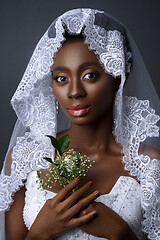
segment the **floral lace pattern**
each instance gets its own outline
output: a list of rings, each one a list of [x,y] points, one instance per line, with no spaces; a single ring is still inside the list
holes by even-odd
[[[149,106],[149,101],[147,100],[139,100],[135,97],[131,97],[125,96],[123,100],[123,106],[121,106],[123,109],[123,113],[122,115],[118,108],[120,100],[118,94],[117,96],[116,103],[115,103],[117,107],[115,121],[117,120],[117,121],[121,120],[121,124],[120,122],[116,122],[115,133],[116,136],[118,141],[121,142],[122,146],[127,146],[127,142],[128,144],[133,138],[138,140],[137,141],[141,142],[145,141],[147,137],[158,137],[159,135],[159,127],[155,125],[160,119],[160,117],[154,113],[156,111]]]
[[[123,104],[124,104],[123,110],[122,124],[116,123],[115,131],[114,133],[117,139],[117,141],[121,143],[123,147],[123,151],[124,155],[123,160],[126,170],[129,171],[132,176],[137,176],[141,183],[142,193],[142,198],[141,200],[142,208],[144,211],[144,218],[146,218],[143,222],[144,229],[143,230],[147,233],[149,233],[148,237],[151,239],[159,239],[159,225],[156,221],[160,221],[160,199],[156,198],[160,195],[160,161],[155,159],[151,160],[149,156],[141,154],[139,154],[140,143],[144,141],[148,137],[155,137],[159,136],[159,129],[156,123],[160,120],[159,116],[155,114],[155,110],[150,107],[148,100],[138,100],[137,98],[125,96]],[[119,96],[117,96],[117,104],[119,107]]]
[[[30,137],[30,133],[26,133],[25,136],[17,138],[17,143],[13,150],[12,158],[11,171],[11,175],[7,175],[6,176],[4,172],[1,173],[0,190],[0,203],[1,211],[4,211],[8,209],[10,204],[12,203],[12,194],[15,191],[19,190],[20,186],[24,185],[23,181],[27,178],[28,173],[34,170],[38,170],[41,168],[48,168],[49,164],[42,158],[45,156],[52,157],[53,159],[54,152],[53,154],[52,149],[48,140],[42,142],[38,142]]]
[[[48,164],[44,163],[43,156],[47,155],[54,158],[54,152],[51,151],[50,144],[44,135],[49,134],[55,136],[57,127],[57,121],[55,105],[55,99],[52,88],[51,68],[54,62],[54,56],[65,40],[64,35],[65,30],[72,34],[78,34],[82,32],[85,38],[85,42],[98,56],[106,72],[116,77],[120,75],[122,84],[120,86],[115,104],[115,129],[114,133],[118,142],[122,144],[123,148],[125,169],[138,178],[141,182],[142,190],[142,207],[146,218],[143,223],[144,229],[149,235],[150,239],[157,240],[159,237],[160,215],[159,217],[160,208],[159,199],[155,198],[159,195],[160,190],[159,161],[155,159],[153,161],[147,156],[138,153],[140,145],[148,137],[155,137],[159,136],[159,129],[156,125],[160,118],[150,106],[148,100],[139,100],[134,97],[123,96],[122,88],[125,80],[125,73],[130,72],[130,62],[131,54],[125,46],[125,39],[121,32],[117,30],[108,30],[95,24],[95,20],[96,14],[103,14],[103,12],[89,9],[78,9],[69,11],[58,18],[49,28],[39,42],[33,54],[22,79],[11,101],[13,107],[19,119],[25,126],[29,126],[30,131],[23,136],[18,138],[15,146],[13,149],[11,171],[11,175],[5,175],[2,171],[0,183],[0,210],[6,210],[12,202],[12,194],[19,189],[27,175],[30,171],[48,167]]]
[[[35,83],[45,78],[49,78],[51,74],[51,68],[54,62],[53,58],[65,39],[63,35],[66,29],[70,34],[78,34],[82,31],[85,37],[85,41],[91,49],[95,51],[100,58],[105,70],[109,73],[116,77],[121,75],[122,71],[124,71],[124,67],[126,66],[126,72],[130,72],[130,63],[127,61],[131,58],[131,53],[124,46],[125,43],[124,38],[120,32],[116,30],[112,31],[106,31],[105,29],[98,26],[94,25],[96,12],[101,13],[103,12],[89,9],[83,9],[81,10],[76,10],[70,11],[66,13],[59,17],[55,24],[56,25],[52,24],[48,30],[41,39],[38,44],[34,52],[26,70],[22,79],[12,99],[12,103],[13,107],[16,107],[15,100],[19,100],[30,95],[31,90],[34,89]],[[54,31],[56,31],[56,36],[54,39],[52,36]],[[83,32],[84,26],[85,28]]]
[[[28,133],[31,140],[28,144],[28,135],[21,138],[22,143],[18,140],[13,150],[12,159],[12,165],[17,177],[17,185],[22,186],[22,180],[19,181],[18,177],[24,176],[24,180],[30,169],[29,165],[36,165],[37,161],[35,157],[31,159],[29,156],[32,149],[25,147],[30,143],[30,148],[35,139],[40,142],[45,139],[45,135],[49,134],[55,136],[56,134],[56,121],[55,98],[53,92],[51,85],[52,79],[51,74],[51,70],[54,60],[53,58],[65,39],[63,35],[66,29],[70,34],[79,34],[85,26],[84,34],[86,43],[99,55],[106,71],[116,76],[120,75],[122,68],[127,62],[128,58],[124,61],[123,52],[124,38],[119,31],[107,31],[103,28],[94,25],[95,17],[96,12],[101,13],[103,12],[87,9],[71,11],[59,17],[55,24],[52,24],[48,31],[44,35],[39,42],[33,54],[22,79],[11,101],[13,107],[18,117],[23,124],[30,127],[30,133]],[[13,188],[8,185],[8,190],[11,194],[17,190],[17,187]],[[8,183],[10,178],[11,180],[15,174],[11,170],[11,176],[8,176]],[[5,210],[11,202],[6,200],[6,205]],[[107,62],[109,58],[111,63],[107,66]],[[20,151],[24,148],[22,158]],[[54,30],[56,38],[52,37]],[[42,168],[41,163],[36,167]],[[116,60],[116,53],[118,57],[118,62]],[[38,156],[37,149],[34,152]],[[108,42],[107,49],[106,48],[106,41]],[[116,42],[112,42],[114,38]],[[122,62],[119,66],[119,62]],[[21,168],[21,174],[19,173]],[[126,54],[130,55],[129,52]],[[1,182],[3,183],[3,178]]]

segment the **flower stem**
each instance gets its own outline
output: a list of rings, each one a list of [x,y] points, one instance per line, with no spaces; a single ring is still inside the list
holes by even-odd
[[[60,154],[58,150],[57,149],[57,153],[60,159],[62,160],[62,156]]]

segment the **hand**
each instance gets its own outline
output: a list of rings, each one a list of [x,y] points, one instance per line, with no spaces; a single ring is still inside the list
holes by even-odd
[[[80,226],[80,229],[85,232],[94,236],[106,238],[112,240],[129,240],[127,239],[134,240],[138,240],[129,227],[125,221],[116,213],[105,205],[99,202],[93,202],[84,210],[80,213],[80,216],[84,216],[88,213],[94,211],[96,211],[96,215],[94,219],[92,219],[88,222]]]
[[[45,204],[39,213],[28,234],[26,240],[34,239],[43,240],[48,240],[52,238],[60,235],[71,229],[87,222],[94,218],[95,211],[89,211],[89,209],[85,215],[85,213],[81,216],[77,217],[78,214],[92,202],[96,199],[98,191],[94,192],[83,199],[83,196],[88,190],[92,185],[92,181],[86,184],[72,194],[69,193],[79,184],[80,177],[74,180],[61,190],[58,193],[54,198],[47,200]]]

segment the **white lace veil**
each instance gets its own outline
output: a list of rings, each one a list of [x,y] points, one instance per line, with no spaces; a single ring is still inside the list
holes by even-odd
[[[65,13],[54,21],[40,40],[32,56],[22,79],[11,101],[18,118],[12,135],[8,152],[1,175],[0,182],[0,209],[2,215],[9,207],[12,202],[12,196],[23,184],[28,175],[31,171],[49,167],[49,164],[42,158],[45,156],[54,157],[54,151],[50,144],[49,139],[44,135],[48,134],[56,136],[57,130],[60,131],[69,127],[69,122],[61,110],[57,118],[55,106],[55,99],[52,88],[51,68],[54,61],[54,56],[65,40],[64,35],[65,31],[73,35],[83,34],[85,43],[98,55],[100,61],[106,72],[114,76],[121,78],[121,83],[115,99],[114,110],[114,132],[117,142],[122,143],[124,156],[123,161],[125,169],[130,172],[130,176],[136,176],[141,183],[142,195],[141,203],[144,215],[143,226],[143,231],[148,233],[148,239],[160,239],[160,163],[159,159],[160,144],[159,137],[160,103],[142,59],[136,46],[131,36],[127,30],[120,22],[103,12],[90,9],[75,9]]]

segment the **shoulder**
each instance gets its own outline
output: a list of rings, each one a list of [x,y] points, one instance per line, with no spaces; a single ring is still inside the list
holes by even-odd
[[[140,149],[139,153],[144,155],[148,155],[151,159],[155,159],[160,160],[160,150],[156,149],[156,148],[144,145],[140,147]]]
[[[14,200],[10,208],[10,210],[5,213],[6,231],[6,239],[25,239],[26,236],[28,231],[24,223],[23,218],[23,209],[25,201],[24,202],[25,196],[25,189],[23,186],[21,189],[14,194],[13,200]]]
[[[5,160],[4,171],[6,175],[10,175],[11,171],[12,157],[13,148],[11,148],[7,154],[5,158]]]
[[[65,130],[61,132],[57,133],[56,139],[59,139],[63,136],[67,134],[69,134],[69,129]]]

